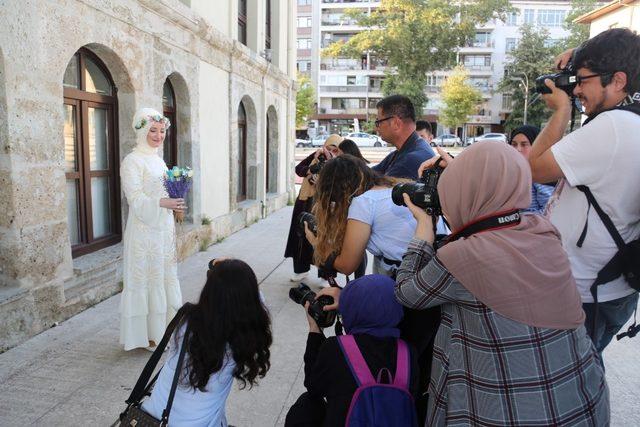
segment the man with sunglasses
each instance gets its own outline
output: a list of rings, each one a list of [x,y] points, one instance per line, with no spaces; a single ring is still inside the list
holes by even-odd
[[[622,276],[597,287],[598,304],[596,317],[594,299],[590,291],[600,271],[618,251],[617,245],[587,195],[590,191],[597,203],[608,216],[624,241],[629,242],[640,236],[640,139],[640,36],[627,29],[618,28],[606,31],[587,41],[576,51],[572,61],[576,75],[576,85],[572,94],[579,99],[588,118],[581,128],[564,136],[572,111],[571,101],[565,92],[557,88],[550,79],[545,82],[553,93],[543,96],[548,107],[553,110],[552,116],[533,144],[529,157],[534,181],[541,183],[559,180],[557,189],[547,205],[546,214],[560,232],[564,247],[568,254],[586,315],[585,325],[600,353],[637,308],[638,295]],[[558,68],[564,67],[573,53],[568,50],[557,59]]]
[[[435,155],[429,144],[416,133],[416,116],[414,106],[408,97],[401,95],[391,95],[380,100],[377,104],[377,117],[375,124],[378,133],[383,140],[393,145],[397,150],[390,153],[377,165],[373,166],[372,169],[384,175],[400,178],[418,179],[417,171],[421,163]]]

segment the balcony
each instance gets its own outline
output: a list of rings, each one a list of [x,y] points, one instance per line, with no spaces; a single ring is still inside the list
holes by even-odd
[[[349,85],[345,86],[343,85],[339,86],[319,85],[319,93],[335,92],[340,93],[367,93],[367,86],[363,86]],[[371,88],[370,90],[372,93],[373,91]]]

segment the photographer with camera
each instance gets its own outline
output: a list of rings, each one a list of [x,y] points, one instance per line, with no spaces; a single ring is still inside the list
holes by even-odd
[[[417,220],[415,233],[398,271],[395,296],[402,305],[416,309],[440,306],[442,311],[440,327],[436,336],[429,388],[427,426],[441,426],[454,417],[459,425],[607,425],[609,421],[609,398],[604,373],[594,348],[583,325],[584,315],[567,256],[555,228],[541,215],[519,213],[530,205],[531,174],[526,159],[502,142],[485,141],[472,145],[454,159],[449,158],[438,165],[444,168],[437,185],[439,204],[452,229],[452,234],[435,253],[432,217],[404,195],[405,202]]]
[[[300,177],[304,178],[298,195],[294,205],[287,243],[284,256],[293,258],[293,263],[294,273],[290,280],[296,282],[302,280],[308,275],[313,259],[313,249],[304,236],[297,228],[298,220],[301,213],[306,212],[311,212],[313,205],[313,199],[315,191],[315,179],[319,171],[327,159],[331,159],[339,154],[338,146],[344,139],[338,135],[333,134],[327,138],[322,148],[317,150],[299,163],[296,167],[296,174]]]
[[[316,184],[316,202],[313,209],[317,224],[317,237],[307,226],[306,231],[307,240],[314,246],[315,262],[328,270],[334,270],[347,275],[353,273],[361,262],[366,249],[374,256],[373,273],[393,276],[412,235],[415,221],[408,210],[393,204],[391,194],[393,182],[390,178],[378,175],[361,160],[353,156],[345,154],[326,162]]]
[[[286,417],[285,426],[338,426],[348,424],[347,414],[357,415],[361,425],[415,425],[415,409],[409,394],[416,396],[418,370],[412,348],[399,339],[400,332],[397,326],[403,315],[402,307],[393,296],[395,283],[390,278],[380,275],[368,275],[348,283],[341,292],[339,309],[347,335],[325,338],[321,328],[307,310],[309,332],[304,358],[304,384],[307,390],[290,409]],[[356,396],[365,396],[375,415],[362,408],[362,401]],[[369,373],[370,381],[360,381],[360,375]],[[375,386],[384,381],[394,385]],[[309,300],[304,301],[305,309],[309,308]]]
[[[618,28],[608,30],[583,43],[579,48],[565,53],[557,61],[562,71],[555,75],[541,77],[547,87],[537,87],[538,92],[548,92],[543,97],[553,115],[532,146],[529,160],[535,183],[561,180],[547,207],[547,216],[560,232],[564,248],[568,254],[587,317],[585,325],[598,351],[602,352],[612,338],[627,321],[637,307],[640,276],[638,254],[629,245],[640,236],[640,166],[640,145],[636,139],[640,128],[640,36],[627,29]],[[575,96],[581,103],[588,118],[580,129],[564,136],[572,111],[570,95]]]

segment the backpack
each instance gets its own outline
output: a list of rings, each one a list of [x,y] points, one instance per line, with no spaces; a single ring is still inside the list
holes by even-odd
[[[338,342],[357,385],[357,388],[352,398],[345,423],[346,427],[387,427],[393,426],[404,427],[417,426],[417,415],[413,398],[408,389],[409,385],[409,351],[406,343],[402,339],[397,339],[397,359],[395,376],[393,378],[387,368],[382,368],[375,379],[368,367],[358,347],[353,335],[343,335],[338,337]],[[386,373],[388,382],[382,383],[382,376]]]

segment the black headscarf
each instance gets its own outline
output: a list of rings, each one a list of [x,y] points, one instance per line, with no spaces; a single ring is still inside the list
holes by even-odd
[[[515,129],[511,132],[511,136],[509,142],[510,143],[516,135],[521,134],[525,135],[528,139],[531,144],[533,144],[540,131],[538,127],[530,125],[524,125]]]

